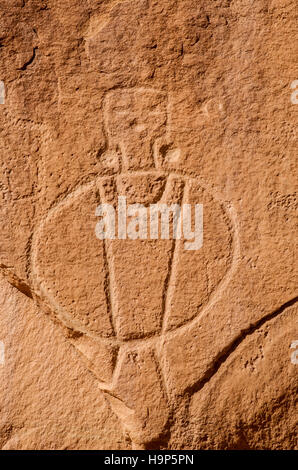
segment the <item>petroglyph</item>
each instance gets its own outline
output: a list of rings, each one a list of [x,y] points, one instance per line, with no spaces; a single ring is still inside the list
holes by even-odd
[[[197,178],[168,170],[164,151],[157,152],[157,142],[160,138],[167,139],[167,96],[159,91],[143,89],[109,91],[104,100],[105,130],[108,141],[106,151],[101,158],[105,161],[105,153],[117,155],[113,176],[98,176],[94,181],[80,187],[51,209],[39,225],[33,237],[32,252],[32,268],[35,292],[49,304],[60,322],[76,333],[71,340],[86,360],[89,368],[98,378],[101,388],[112,396],[112,408],[117,410],[134,443],[141,445],[161,436],[170,412],[171,404],[167,399],[167,379],[160,380],[163,374],[158,357],[165,339],[178,328],[189,324],[201,315],[214,295],[220,295],[220,288],[233,263],[233,226],[223,206]],[[109,203],[115,207],[118,196],[126,196],[128,203],[149,204],[182,203],[203,204],[205,213],[204,244],[200,250],[188,252],[183,249],[184,240],[132,240],[122,239],[101,241],[95,238],[95,208],[100,203]],[[124,378],[131,367],[135,368],[133,374],[137,381],[134,389],[140,390],[146,379],[152,390],[145,394],[132,395],[134,387],[129,388]],[[156,400],[163,400],[164,418],[159,412],[155,418]],[[217,267],[210,271],[209,262]]]
[[[1,446],[8,449],[49,448],[155,449],[220,448],[295,448],[297,443],[295,423],[296,366],[297,314],[295,216],[297,206],[295,182],[297,74],[295,70],[295,51],[289,33],[295,30],[294,2],[269,2],[268,8],[248,2],[212,2],[140,0],[73,1],[71,10],[66,2],[33,2],[2,0],[2,23],[0,43],[2,62],[0,101],[1,125],[0,136],[1,258],[0,327],[5,350],[5,364],[1,365]],[[191,229],[195,233],[195,207],[203,206],[203,246],[199,237],[189,240],[182,224],[180,237],[173,237],[176,216],[170,209],[171,205],[192,209]],[[103,203],[111,206],[116,226],[115,239],[97,238],[95,231],[104,218],[97,210]],[[135,211],[145,208],[150,217],[153,205],[157,212],[166,206],[164,239],[161,213],[156,228],[146,238],[143,219]],[[197,241],[199,249],[187,250],[184,244]]]

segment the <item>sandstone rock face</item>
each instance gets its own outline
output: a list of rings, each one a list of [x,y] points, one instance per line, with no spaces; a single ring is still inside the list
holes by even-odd
[[[296,237],[297,229],[296,163],[297,89],[298,70],[295,52],[297,8],[295,0],[220,1],[168,0],[97,0],[92,2],[47,0],[0,0],[0,194],[1,200],[0,281],[0,442],[3,449],[297,449],[297,376],[298,358]],[[180,237],[149,236],[149,219],[135,221],[130,209],[147,210],[181,206],[202,207],[203,235],[195,249],[186,249],[192,243],[183,231]],[[99,207],[109,207],[118,229],[107,240],[99,236]],[[123,212],[127,215],[129,237],[123,227]]]

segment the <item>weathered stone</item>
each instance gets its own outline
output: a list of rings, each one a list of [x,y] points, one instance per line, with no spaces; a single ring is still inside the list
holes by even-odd
[[[0,337],[1,411],[0,443],[3,449],[190,448],[295,448],[296,362],[292,360],[298,333],[294,322],[297,317],[296,218],[297,205],[295,152],[297,119],[296,82],[298,76],[295,48],[296,3],[292,0],[252,1],[136,0],[108,0],[60,2],[56,0],[0,0],[0,266],[2,278],[0,288]],[[98,205],[110,203],[121,231],[118,202],[125,195],[128,204],[141,204],[148,210],[152,204],[203,204],[203,246],[194,250],[185,249],[187,239],[133,239],[122,237],[104,241],[96,236]]]

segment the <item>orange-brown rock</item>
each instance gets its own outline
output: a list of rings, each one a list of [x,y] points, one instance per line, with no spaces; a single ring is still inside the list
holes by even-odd
[[[297,269],[295,261],[297,254],[297,81],[297,6],[295,0],[215,0],[96,0],[91,2],[47,0],[0,0],[0,266],[1,272],[0,295],[0,440],[2,449],[297,449]],[[183,231],[183,237],[141,236],[141,223],[128,216],[131,237],[123,233],[123,196],[128,204],[148,210],[178,205],[203,205],[203,236],[195,249],[186,249],[189,240]],[[108,204],[116,220],[117,235],[100,240],[98,225],[100,204]],[[147,218],[142,234],[150,228]]]

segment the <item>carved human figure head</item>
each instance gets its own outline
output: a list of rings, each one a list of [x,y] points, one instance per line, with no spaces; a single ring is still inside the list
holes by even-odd
[[[155,168],[154,155],[154,145],[156,140],[165,133],[167,120],[167,97],[165,93],[156,90],[141,88],[124,90],[120,89],[109,92],[105,98],[104,105],[105,122],[107,135],[110,147],[119,155],[122,160],[122,165],[125,170],[146,170]]]

